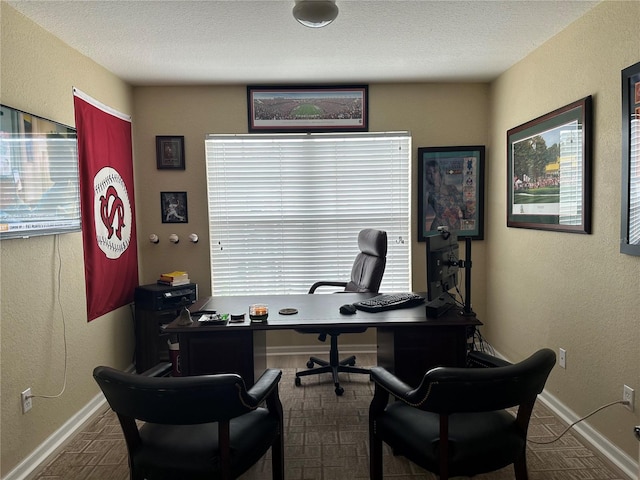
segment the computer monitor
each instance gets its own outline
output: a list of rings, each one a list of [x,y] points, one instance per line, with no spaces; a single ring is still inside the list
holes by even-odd
[[[457,239],[457,235],[453,232],[443,231],[426,238],[427,285],[427,300],[431,301],[436,299],[445,293],[455,288],[457,284],[459,267],[460,263],[459,258],[459,247]]]

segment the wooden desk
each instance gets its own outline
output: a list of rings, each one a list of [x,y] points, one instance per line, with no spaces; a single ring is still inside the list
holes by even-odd
[[[371,297],[375,294],[340,293],[336,294],[317,294],[254,296],[224,296],[203,298],[190,307],[190,311],[207,310],[233,314],[246,313],[245,322],[217,326],[209,326],[195,322],[188,326],[177,326],[175,320],[167,328],[167,332],[179,334],[182,375],[194,375],[233,372],[240,373],[250,387],[266,367],[266,332],[270,330],[295,329],[316,331],[323,328],[367,327],[377,329],[377,354],[378,364],[393,372],[406,383],[416,386],[428,369],[437,366],[465,366],[468,330],[482,324],[475,316],[462,316],[457,309],[452,309],[438,319],[426,318],[425,306],[374,313],[359,311],[354,315],[343,315],[339,313],[339,306]],[[265,303],[270,307],[267,323],[251,323],[248,316],[249,304]],[[277,312],[284,308],[296,308],[299,312],[294,315],[282,315]]]

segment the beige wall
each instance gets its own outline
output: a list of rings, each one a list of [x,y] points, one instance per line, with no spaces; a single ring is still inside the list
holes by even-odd
[[[134,126],[136,142],[136,201],[140,242],[141,283],[152,283],[163,270],[185,269],[199,286],[201,295],[210,295],[208,233],[206,194],[204,138],[208,133],[247,133],[246,86],[210,86],[206,87],[139,87],[134,90]],[[419,146],[486,144],[489,87],[485,84],[430,84],[374,85],[369,87],[370,130],[374,131],[397,130],[411,130],[414,150],[413,186],[417,185],[416,151]],[[185,135],[186,170],[182,171],[155,169],[155,135]],[[162,224],[159,208],[160,191],[188,191],[189,224]],[[482,315],[484,304],[483,242],[476,242],[473,249],[474,309]],[[426,281],[424,244],[412,237],[413,255],[413,282],[415,290],[425,290]],[[268,337],[269,347],[297,344],[319,345],[314,336],[298,334],[294,332],[279,332]],[[375,344],[375,330],[363,335],[346,335],[340,341],[346,344]],[[161,240],[157,245],[144,241],[150,233],[157,233]],[[167,239],[170,233],[177,233],[184,241],[172,245]],[[185,240],[192,231],[199,235],[200,242],[195,245]],[[412,206],[417,204],[417,189],[413,190]],[[464,128],[461,128],[460,118],[464,116]],[[413,222],[417,226],[417,219],[414,211]]]
[[[83,252],[80,232],[66,235],[11,240],[0,242],[1,383],[0,387],[1,463],[0,476],[4,476],[98,394],[98,388],[91,376],[92,368],[100,363],[125,368],[130,364],[133,352],[132,321],[129,307],[124,307],[92,322],[87,322],[84,288]],[[0,102],[70,125],[74,125],[73,85],[124,113],[131,113],[131,88],[108,72],[41,29],[2,2],[0,6],[1,26],[1,51]],[[20,392],[30,386],[34,395],[55,395],[61,391],[64,377],[64,322],[68,353],[67,384],[63,396],[52,399],[33,398],[33,410],[24,416],[21,412]],[[61,286],[57,277],[60,266]]]
[[[485,325],[482,332],[506,357],[517,361],[541,346],[568,349],[567,370],[554,369],[548,385],[551,394],[581,415],[602,404],[620,398],[623,382],[640,391],[640,328],[635,310],[640,284],[640,258],[618,254],[620,185],[620,69],[640,60],[639,3],[605,2],[503,75],[492,86],[428,84],[370,85],[370,130],[411,130],[414,150],[421,146],[487,144],[486,241],[473,243],[474,308]],[[246,94],[244,86],[128,88],[123,82],[50,36],[2,2],[0,102],[73,125],[72,86],[133,117],[135,177],[141,283],[152,283],[159,272],[176,268],[186,268],[205,294],[209,294],[207,231],[204,171],[204,136],[208,133],[246,133]],[[13,468],[99,392],[89,373],[99,362],[124,369],[132,360],[131,312],[125,307],[94,321],[86,323],[81,235],[66,235],[0,243],[1,291],[1,477]],[[510,128],[592,93],[595,107],[593,235],[580,235],[505,228],[506,188],[505,132]],[[617,405],[588,421],[631,456],[638,454],[630,429],[639,422],[639,403],[634,415]],[[62,262],[61,296],[69,351],[68,387],[61,399],[34,399],[34,409],[25,416],[20,413],[19,392],[30,386],[36,394],[58,393],[62,380],[62,315],[57,302],[58,245]],[[155,167],[155,135],[185,135],[186,171],[158,171]],[[159,191],[188,191],[189,225],[168,225],[160,222]],[[424,246],[412,239],[415,289],[425,288]],[[292,334],[270,337],[268,345],[315,344],[315,337]],[[186,241],[171,246],[165,238],[174,231],[184,238],[193,231],[202,239],[196,246]],[[162,242],[154,247],[145,238],[151,232],[159,233]],[[372,343],[371,333],[361,341]]]
[[[640,292],[640,258],[619,254],[621,171],[621,69],[640,61],[640,2],[615,2],[601,4],[501,76],[492,86],[491,146],[487,189],[488,231],[486,244],[487,290],[487,311],[484,333],[507,358],[520,359],[541,346],[567,349],[567,369],[554,368],[547,386],[550,392],[579,415],[587,414],[600,405],[621,399],[623,383],[640,392],[640,320],[637,304]],[[506,130],[588,95],[593,95],[594,107],[592,235],[585,235],[506,228]],[[634,458],[639,447],[632,435],[632,426],[639,423],[640,404],[637,399],[635,415],[620,406],[609,408],[588,420],[594,427]]]
[[[207,133],[241,133],[247,131],[245,86],[149,88],[130,88],[91,61],[71,50],[2,2],[2,102],[73,126],[72,86],[133,117],[135,189],[139,242],[140,283],[152,283],[161,271],[185,268],[200,286],[201,295],[210,294],[204,153],[204,138]],[[98,393],[90,374],[96,364],[107,364],[124,369],[132,360],[131,312],[125,307],[90,323],[86,322],[81,234],[7,241],[0,244],[2,273],[2,470],[3,476]],[[486,144],[489,86],[484,84],[448,85],[370,85],[370,126],[372,130],[411,130],[415,151],[420,146]],[[34,399],[34,410],[23,416],[20,409],[19,392],[30,386],[35,394],[57,394],[63,379],[62,313],[56,303],[57,248],[60,243],[63,285],[60,290],[69,348],[68,388],[60,399]],[[186,171],[156,170],[155,135],[185,135]],[[159,208],[159,191],[188,191],[189,225],[161,224]],[[483,241],[474,248],[475,274],[477,288],[475,308],[480,314],[484,306]],[[285,332],[269,337],[269,346],[318,345],[315,336]],[[414,250],[414,286],[421,291],[425,285],[424,244],[412,239]],[[343,343],[375,344],[375,331],[362,336],[345,336]],[[167,235],[176,232],[184,239],[177,245],[168,244]],[[148,233],[160,234],[161,242],[154,246],[147,241]],[[198,245],[185,241],[192,231],[201,235]],[[460,130],[460,111],[468,118],[464,129]],[[27,310],[29,322],[23,321]]]

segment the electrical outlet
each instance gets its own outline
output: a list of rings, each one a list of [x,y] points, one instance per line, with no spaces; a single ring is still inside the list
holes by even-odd
[[[622,400],[630,403],[624,406],[629,409],[629,410],[633,412],[634,410],[634,389],[624,384],[623,389],[623,396]]]
[[[559,365],[560,367],[566,369],[566,357],[567,353],[565,349],[561,348],[559,350],[559,359],[558,357]]]
[[[32,389],[28,388],[26,390],[21,393],[21,400],[22,410],[23,414],[27,413],[32,407],[32,397],[31,390]]]

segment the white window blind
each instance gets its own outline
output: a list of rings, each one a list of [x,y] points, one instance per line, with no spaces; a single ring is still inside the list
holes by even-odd
[[[383,133],[244,135],[209,135],[206,140],[206,152],[211,264],[212,293],[221,295],[306,293],[311,285],[318,280],[349,280],[352,264],[358,252],[357,233],[364,228],[377,228],[387,231],[389,243],[386,268],[380,292],[410,291],[410,180],[411,138],[408,132]]]
[[[630,130],[630,154],[629,177],[629,244],[634,245],[640,245],[640,116],[634,116],[631,121]]]

